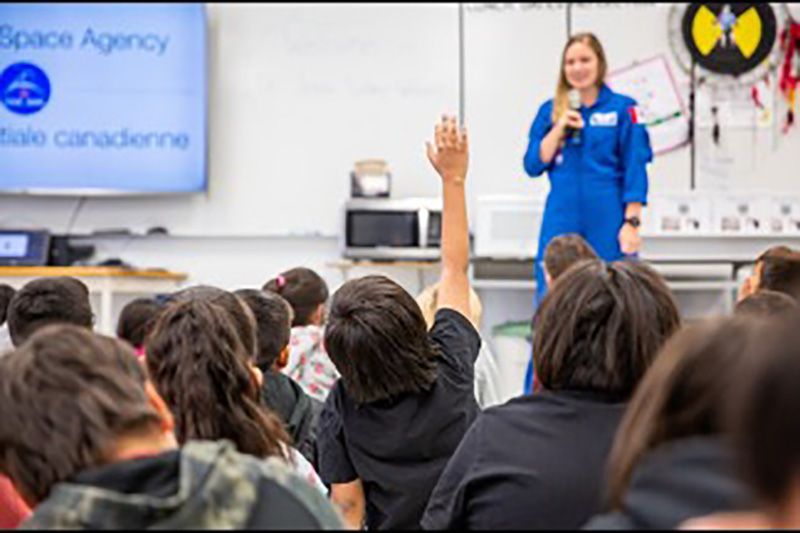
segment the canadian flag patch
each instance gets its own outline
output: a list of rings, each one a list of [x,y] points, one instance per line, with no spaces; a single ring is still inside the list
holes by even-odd
[[[628,108],[628,113],[630,117],[633,124],[638,124],[640,121],[640,112],[637,106],[632,106]]]

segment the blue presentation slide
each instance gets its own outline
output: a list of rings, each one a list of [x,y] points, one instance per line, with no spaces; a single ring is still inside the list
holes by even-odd
[[[0,191],[100,193],[158,193],[202,191],[206,189],[207,113],[206,11],[202,4],[30,4],[0,4]]]

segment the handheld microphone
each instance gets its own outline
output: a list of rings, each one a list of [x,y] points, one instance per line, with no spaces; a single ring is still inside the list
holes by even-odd
[[[581,99],[580,92],[576,89],[572,89],[568,91],[568,107],[570,110],[579,111],[581,107]],[[581,144],[581,134],[580,129],[574,128],[567,128],[567,137],[575,144]]]

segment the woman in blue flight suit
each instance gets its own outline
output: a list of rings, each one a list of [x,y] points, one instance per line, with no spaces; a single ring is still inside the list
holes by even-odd
[[[525,170],[532,178],[548,172],[551,185],[542,222],[536,264],[537,304],[546,292],[542,261],[546,246],[552,238],[565,233],[577,233],[586,239],[603,260],[612,261],[637,253],[640,247],[639,228],[642,206],[646,204],[648,184],[646,164],[653,159],[646,127],[637,121],[635,101],[627,96],[615,93],[603,83],[607,66],[602,46],[593,34],[583,33],[571,37],[565,45],[556,97],[541,106],[530,130],[530,141],[524,160]],[[580,110],[569,109],[569,90],[580,94]]]

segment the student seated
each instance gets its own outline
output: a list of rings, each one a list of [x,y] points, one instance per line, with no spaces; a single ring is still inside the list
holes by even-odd
[[[549,289],[558,278],[572,266],[583,260],[600,259],[589,243],[578,234],[564,234],[551,239],[546,248],[543,260],[543,269],[545,281]],[[534,375],[533,356],[529,363],[524,382],[524,391],[530,393],[538,388],[538,384]]]
[[[439,289],[438,310],[430,332],[415,299],[394,281],[382,276],[369,276],[347,282],[334,295],[325,334],[325,346],[341,377],[332,390],[320,418],[317,438],[322,480],[332,485],[332,499],[343,511],[349,526],[360,527],[365,518],[368,529],[416,529],[437,478],[479,411],[475,398],[473,366],[480,347],[480,337],[470,321],[468,266],[469,247],[465,192],[468,151],[466,134],[449,116],[435,127],[435,146],[428,144],[428,157],[442,179],[443,197],[442,244],[442,271]]]
[[[159,314],[163,309],[164,305],[153,298],[139,298],[130,302],[123,307],[118,320],[117,333],[117,337],[128,342],[134,349],[138,357],[144,357],[144,346],[146,337],[153,325]]]
[[[595,518],[585,527],[589,529],[673,529],[687,519],[717,512],[752,508],[753,502],[750,492],[738,478],[726,419],[728,404],[739,393],[742,372],[759,341],[759,321],[751,317],[737,317],[701,324],[681,331],[668,342],[638,387],[617,432],[609,464],[609,513]]]
[[[736,392],[729,400],[729,413],[737,462],[744,479],[757,498],[758,506],[754,511],[720,513],[687,521],[682,529],[800,529],[800,419],[796,416],[800,405],[800,316],[790,314],[774,321],[764,333],[758,346],[748,352],[751,366],[742,373]]]
[[[169,295],[165,300],[165,308],[171,304],[187,302],[195,302],[200,301],[210,303],[222,307],[235,330],[240,341],[251,358],[255,358],[257,347],[257,340],[255,326],[255,317],[246,303],[232,293],[214,286],[204,285],[196,285],[178,291]]]
[[[734,309],[734,314],[738,316],[747,316],[764,317],[779,316],[785,313],[794,311],[798,309],[798,301],[785,293],[764,289],[762,289],[738,301]]]
[[[260,395],[265,405],[274,412],[283,423],[296,447],[312,464],[316,464],[315,451],[315,432],[317,419],[322,408],[322,403],[308,396],[296,382],[281,372],[288,360],[292,318],[292,309],[288,302],[278,294],[268,291],[246,289],[233,292],[247,304],[255,317],[257,333],[257,345],[255,363],[264,377]]]
[[[496,359],[486,343],[482,341],[480,351],[474,367],[475,381],[475,394],[478,405],[482,409],[503,403],[515,395],[514,391],[504,390],[502,380]],[[429,329],[433,326],[438,303],[439,284],[437,283],[425,288],[416,298]],[[482,305],[476,292],[470,288],[470,310],[471,314],[469,318],[475,329],[479,331],[482,312]]]
[[[787,294],[796,300],[800,301],[800,253],[786,246],[775,246],[768,249],[757,258],[754,266],[752,275],[745,280],[738,294],[738,301],[761,290],[771,290]]]
[[[545,278],[548,288],[552,286],[553,282],[557,279],[573,265],[581,261],[586,260],[599,259],[596,253],[589,243],[578,234],[566,234],[553,238],[546,247],[543,261]]]
[[[279,419],[261,403],[260,392],[263,376],[254,363],[256,344],[255,321],[247,305],[231,293],[211,287],[200,287],[181,291],[161,314],[148,338],[146,346],[146,368],[157,390],[166,401],[175,418],[177,439],[180,444],[192,439],[230,440],[239,452],[262,458],[276,457],[292,465],[320,491],[327,492],[310,463],[290,445],[291,441]]]
[[[607,264],[597,259],[573,265],[552,287],[535,315],[534,360],[541,389],[531,395],[524,395],[480,414],[442,474],[429,502],[422,525],[425,529],[558,529],[579,527],[601,509],[607,457],[626,404],[663,343],[679,326],[678,309],[663,279],[646,264],[626,261]]]
[[[40,330],[12,354],[0,360],[0,472],[8,476],[35,512],[23,525],[35,529],[237,529],[336,528],[342,526],[329,503],[278,459],[260,460],[239,453],[227,442],[188,442],[179,450],[173,434],[173,418],[164,402],[147,380],[131,349],[121,341],[96,335],[83,328],[69,325],[55,325]]]
[[[0,284],[0,356],[14,348],[11,341],[7,323],[7,313],[11,300],[16,292],[14,288],[5,284]]]
[[[14,295],[9,306],[7,318],[10,336],[14,346],[20,346],[25,340],[42,327],[52,324],[64,323],[92,329],[94,318],[90,303],[88,287],[79,280],[69,277],[47,277],[34,280],[28,283]]]
[[[263,286],[262,290],[275,292],[288,301],[293,311],[289,358],[282,371],[300,385],[307,394],[317,400],[324,402],[339,375],[323,346],[324,325],[328,295],[328,289],[324,280],[312,269],[297,267],[284,272]]]
[[[30,510],[17,493],[10,481],[4,476],[0,475],[0,529],[15,529],[30,514]],[[6,321],[7,313],[10,303],[16,291],[10,285],[0,284],[0,357],[10,352],[13,348]]]

